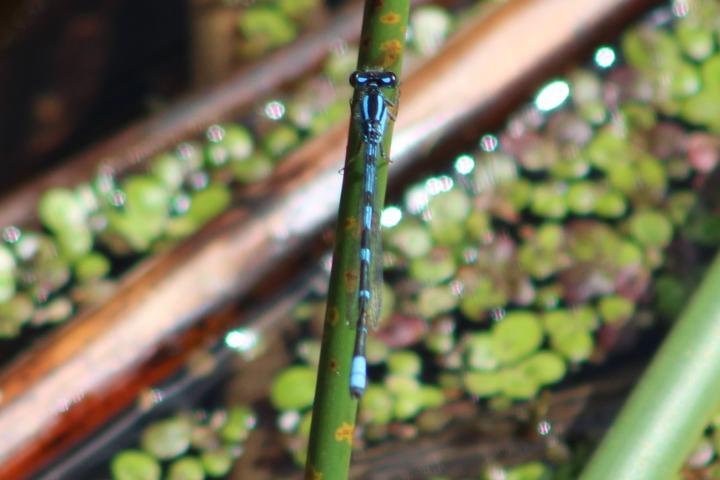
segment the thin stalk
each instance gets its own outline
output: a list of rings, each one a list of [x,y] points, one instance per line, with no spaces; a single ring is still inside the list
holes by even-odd
[[[713,414],[720,404],[720,301],[720,254],[710,267],[700,287],[696,292],[677,323],[671,331],[581,476],[581,480],[661,480],[674,478]]]
[[[336,240],[323,336],[305,478],[329,480],[344,479],[348,476],[354,428],[357,415],[358,401],[350,395],[349,388],[350,367],[354,344],[357,309],[357,279],[359,268],[359,207],[363,193],[363,162],[357,159],[361,144],[360,136],[351,119],[350,128],[336,233]],[[391,70],[399,77],[409,13],[410,0],[367,0],[365,5],[358,63],[358,70]],[[380,163],[377,170],[376,192],[379,206],[384,203],[387,180],[387,164]],[[384,151],[389,155],[393,124],[389,124],[384,139]],[[389,91],[385,93],[391,102],[397,102],[397,92]]]

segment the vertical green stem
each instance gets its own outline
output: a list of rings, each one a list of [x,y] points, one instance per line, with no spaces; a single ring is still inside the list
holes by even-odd
[[[720,255],[710,267],[700,287],[696,292],[677,323],[671,331],[583,473],[580,480],[661,480],[674,478],[720,402],[720,279]]]
[[[361,140],[351,118],[351,123],[336,234],[336,240],[323,336],[309,447],[305,475],[306,479],[338,480],[348,478],[352,443],[358,404],[349,391],[350,367],[354,344],[356,319],[351,317],[357,314],[357,294],[359,263],[359,207],[362,197],[363,161],[352,161],[360,150]],[[366,0],[358,63],[358,70],[391,70],[399,77],[409,13],[409,0]],[[383,205],[387,182],[387,164],[380,164],[377,171],[376,193],[379,197],[378,205]],[[388,125],[384,144],[386,155],[390,152],[392,125]],[[385,95],[393,102],[397,100],[397,93],[389,90]]]

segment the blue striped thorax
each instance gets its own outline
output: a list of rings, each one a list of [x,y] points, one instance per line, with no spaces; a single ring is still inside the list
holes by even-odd
[[[364,143],[377,145],[382,142],[389,114],[388,109],[388,100],[380,88],[395,88],[397,84],[397,78],[393,72],[375,71],[357,71],[350,75],[350,83],[359,93],[358,102],[360,103],[359,114],[360,127]]]

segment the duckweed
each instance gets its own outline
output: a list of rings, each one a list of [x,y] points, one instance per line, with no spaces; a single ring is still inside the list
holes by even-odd
[[[469,369],[486,371],[495,370],[499,365],[498,359],[495,355],[493,348],[493,337],[488,333],[473,333],[467,335],[464,340],[465,344],[466,360],[466,364]]]
[[[171,153],[166,152],[155,157],[150,160],[150,171],[154,177],[160,181],[168,193],[174,193],[178,191],[182,185],[185,173],[186,173],[181,160]]]
[[[667,216],[657,211],[645,210],[636,213],[630,218],[629,223],[630,232],[637,241],[641,244],[650,247],[666,247],[672,239],[673,233],[673,226]]]
[[[272,172],[273,168],[273,162],[270,157],[261,152],[257,152],[245,158],[233,160],[231,166],[232,171],[235,179],[242,184],[247,184],[257,182],[268,178]]]
[[[393,412],[394,417],[401,420],[406,420],[414,417],[422,410],[423,406],[422,398],[416,393],[408,393],[397,395],[394,405]]]
[[[549,480],[552,478],[551,471],[543,464],[539,462],[532,462],[511,468],[507,473],[507,480]]]
[[[236,443],[246,440],[251,430],[255,427],[256,421],[255,415],[248,407],[240,406],[236,406],[228,410],[226,419],[219,431],[221,438],[227,442]]]
[[[53,231],[63,231],[78,226],[84,225],[87,212],[78,198],[69,190],[61,188],[54,188],[45,192],[41,197],[38,204],[38,215],[44,226]]]
[[[384,384],[390,392],[397,396],[416,394],[420,388],[420,383],[417,378],[403,375],[391,374],[386,376]]]
[[[601,299],[600,300],[598,306],[600,314],[604,322],[609,324],[622,323],[630,319],[635,310],[635,304],[626,298],[616,295],[612,295]]]
[[[245,57],[255,57],[267,51],[291,42],[298,34],[296,25],[278,9],[273,6],[258,5],[244,10],[238,20],[237,28],[242,37],[242,41],[238,49],[241,55]]]
[[[34,311],[34,305],[32,300],[27,294],[20,294],[0,302],[0,338],[10,338],[16,336],[24,324],[30,320]],[[0,277],[0,293],[2,290],[2,277]]]
[[[568,208],[574,213],[580,215],[587,215],[595,210],[598,200],[597,190],[594,184],[588,181],[584,181],[570,185],[567,195]]]
[[[557,183],[555,184],[541,184],[536,186],[533,192],[530,209],[533,213],[541,217],[551,219],[561,219],[567,215],[568,207],[566,197],[567,192],[565,186]]]
[[[437,387],[429,385],[422,385],[419,394],[419,398],[424,408],[434,408],[442,406],[444,404],[445,398],[441,389]]]
[[[132,449],[124,450],[116,454],[111,461],[110,468],[113,480],[199,480],[222,477],[230,471],[234,458],[241,454],[241,443],[247,439],[249,433],[255,426],[255,415],[246,407],[239,406],[231,408],[228,412],[216,411],[211,416],[199,411],[193,415],[181,413],[169,418],[161,419],[147,426],[143,432],[140,440],[143,451]]]
[[[403,376],[413,377],[418,375],[421,371],[421,360],[418,354],[414,352],[406,350],[402,350],[390,354],[387,359],[387,363],[390,373]]]
[[[316,373],[313,369],[303,366],[293,366],[284,370],[274,378],[271,388],[270,399],[274,407],[279,410],[296,410],[308,407],[312,404],[315,392]]]
[[[574,331],[564,331],[556,333],[550,335],[550,343],[553,348],[568,358],[571,362],[578,363],[587,360],[590,356],[594,348],[594,341],[592,336],[589,332],[580,330]]]
[[[471,371],[465,373],[463,377],[463,383],[466,390],[472,395],[482,398],[493,396],[500,392],[503,386],[504,379],[501,373],[497,372],[475,372]]]
[[[434,317],[442,313],[452,310],[458,303],[458,299],[448,286],[429,287],[421,291],[418,300],[418,311],[423,317],[430,318]]]
[[[709,57],[712,53],[714,49],[714,39],[711,31],[688,22],[678,22],[674,30],[675,35],[682,50],[687,56],[696,61],[701,62]]]
[[[542,327],[537,316],[529,312],[516,311],[510,313],[494,327],[491,334],[493,353],[500,364],[506,364],[513,363],[527,356],[538,349],[543,339]]]
[[[200,227],[226,209],[230,203],[231,197],[231,193],[229,189],[222,185],[212,185],[205,189],[196,192],[192,194],[190,208],[187,213],[187,218],[191,220],[196,227]]]
[[[1,245],[0,246],[0,304],[14,298],[16,284],[14,276],[15,268],[16,267],[15,260],[9,249]]]
[[[627,209],[627,203],[625,198],[620,191],[613,190],[609,190],[600,195],[595,204],[594,213],[603,218],[610,218],[608,219],[618,218],[624,215]]]
[[[457,266],[457,260],[450,250],[440,247],[435,247],[428,255],[416,258],[411,261],[409,265],[409,272],[411,277],[418,281],[427,285],[437,285],[449,279],[456,272]]]
[[[461,300],[460,309],[464,316],[474,321],[480,321],[486,318],[488,311],[498,305],[503,305],[507,303],[507,296],[505,292],[499,289],[495,283],[490,279],[486,278],[479,278],[473,287],[467,287]]]
[[[521,362],[518,366],[525,375],[541,385],[549,385],[560,381],[566,375],[566,366],[562,357],[553,351],[539,351]]]
[[[205,472],[203,467],[203,463],[197,458],[192,456],[186,456],[175,461],[170,465],[167,476],[167,480],[204,480],[205,476]]]
[[[510,399],[525,400],[535,397],[540,387],[539,383],[536,382],[534,378],[530,376],[526,370],[518,367],[513,367],[504,369],[499,372],[500,378],[500,389],[502,394]]]
[[[204,451],[201,455],[201,460],[203,469],[209,477],[222,477],[228,474],[232,466],[233,458],[225,449],[217,449],[219,450]]]
[[[157,460],[147,453],[135,450],[127,450],[115,456],[111,465],[111,469],[114,480],[160,480],[161,476],[161,468]]]
[[[125,209],[147,218],[156,218],[161,219],[169,215],[169,196],[167,191],[163,184],[153,176],[149,175],[139,175],[128,178],[122,185],[122,189],[127,198]]]
[[[100,253],[94,252],[90,252],[77,259],[73,267],[75,278],[80,282],[87,282],[105,277],[109,272],[111,267],[109,259]]]
[[[276,158],[286,154],[300,142],[300,136],[298,130],[288,125],[282,124],[277,126],[272,130],[264,135],[263,140],[263,146],[266,152],[272,157]]]
[[[392,395],[387,389],[380,386],[370,384],[367,389],[361,400],[361,415],[364,421],[369,424],[385,424],[392,420],[394,412],[394,400]]]
[[[190,422],[185,417],[175,417],[155,423],[145,430],[142,437],[142,445],[143,449],[157,458],[162,460],[174,458],[186,452],[190,448],[191,428]]]

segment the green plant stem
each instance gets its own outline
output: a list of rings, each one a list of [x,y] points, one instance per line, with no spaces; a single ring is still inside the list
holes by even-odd
[[[674,478],[720,403],[720,294],[720,255],[710,267],[701,285],[668,336],[581,476],[581,480],[661,480]]]
[[[361,144],[360,136],[351,119],[351,123],[336,234],[336,240],[323,336],[305,478],[329,480],[344,479],[348,477],[352,443],[358,403],[349,393],[349,376],[355,336],[354,326],[356,321],[359,260],[359,207],[362,195],[363,165],[358,156]],[[358,64],[359,70],[389,70],[399,76],[409,13],[409,0],[366,0]],[[383,206],[387,181],[387,164],[379,164],[377,172],[376,194],[378,198],[378,209]],[[392,125],[388,125],[383,150],[389,155],[392,130]],[[395,91],[387,91],[387,97],[393,102],[398,99]]]

